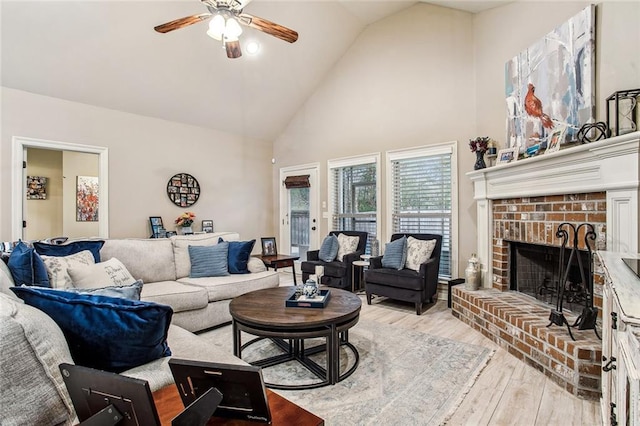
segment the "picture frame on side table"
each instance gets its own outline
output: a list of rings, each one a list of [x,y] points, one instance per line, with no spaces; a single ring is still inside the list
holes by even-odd
[[[162,218],[160,217],[149,217],[149,219],[151,227],[151,238],[165,238],[166,236],[166,231],[163,225]]]
[[[566,129],[566,126],[557,126],[549,136],[547,146],[545,153],[549,153],[558,151],[562,142],[564,141],[564,137]]]
[[[519,147],[515,145],[514,147],[506,148],[499,150],[496,161],[496,165],[507,164],[511,162],[517,161],[518,157]]]
[[[213,221],[211,220],[202,220],[202,231],[206,233],[213,233],[214,231]]]
[[[275,237],[262,237],[261,239],[262,253],[263,256],[273,256],[277,255],[277,248],[276,241]]]

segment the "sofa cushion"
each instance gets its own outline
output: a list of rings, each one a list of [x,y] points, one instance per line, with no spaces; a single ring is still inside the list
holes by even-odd
[[[385,249],[384,255],[382,259],[382,266],[385,268],[389,268],[399,270],[403,269],[406,261],[407,251],[407,239],[405,235],[403,237],[386,244]]]
[[[140,299],[171,306],[175,313],[205,308],[208,303],[208,295],[205,289],[187,285],[181,283],[176,281],[164,281],[160,282],[148,283],[143,286]]]
[[[98,263],[101,259],[100,255],[100,251],[104,243],[104,240],[87,240],[85,241],[76,241],[60,245],[54,244],[49,244],[41,242],[34,242],[34,247],[40,255],[55,256],[67,256],[86,250],[90,251],[94,258],[94,263]]]
[[[224,276],[229,275],[228,266],[228,260],[229,242],[222,242],[212,246],[188,246],[191,264],[190,278],[194,278]]]
[[[119,372],[171,354],[166,339],[173,312],[169,306],[159,304],[105,296],[98,296],[40,289],[33,287],[13,287],[13,291],[28,304],[45,312],[55,321],[62,330],[69,345],[69,349],[76,364],[108,371]]]
[[[405,268],[411,269],[418,272],[420,268],[420,265],[430,259],[436,244],[436,239],[428,240],[422,240],[409,236],[407,240],[407,255],[405,264]]]
[[[85,250],[80,252],[66,256],[53,256],[43,255],[41,256],[46,268],[50,283],[52,288],[68,288],[73,287],[72,280],[68,272],[70,268],[87,266],[94,264],[94,258],[90,251]]]
[[[410,269],[397,270],[389,268],[382,268],[380,269],[370,269],[365,271],[365,277],[367,284],[372,283],[393,287],[412,290],[415,291],[424,289],[425,285],[424,277],[419,275],[419,273]]]
[[[72,281],[74,287],[86,289],[89,288],[99,288],[111,286],[117,286],[130,285],[136,282],[136,280],[119,260],[114,257],[109,260],[92,265],[77,267],[72,267],[68,269],[68,273]]]
[[[278,287],[279,283],[278,272],[272,271],[265,271],[265,272],[246,274],[238,274],[221,277],[191,278],[180,278],[178,282],[206,289],[208,293],[208,301],[213,302],[221,300],[231,299],[240,295],[256,290],[265,288]]]
[[[338,245],[337,260],[342,262],[345,255],[352,253],[356,251],[361,237],[355,236],[349,236],[345,234],[341,233],[337,236],[338,240]]]
[[[177,278],[187,277],[190,275],[191,265],[188,246],[210,246],[218,243],[219,238],[222,238],[226,241],[237,241],[239,238],[239,234],[231,232],[217,232],[217,233],[176,236],[172,236],[169,240],[173,245],[176,274]]]
[[[75,414],[58,366],[61,362],[73,363],[63,332],[47,314],[16,299],[0,294],[0,422],[4,425],[39,425],[72,424]]]
[[[12,275],[8,267],[3,260],[0,260],[0,293],[7,295],[12,298],[16,299],[15,294],[9,289],[14,286],[15,286],[15,282],[13,280]]]
[[[20,241],[12,251],[7,264],[12,275],[13,280],[19,285],[23,284],[28,285],[36,285],[44,287],[50,287],[50,282],[48,277],[46,268],[41,258],[32,247],[27,246],[24,242]]]
[[[335,235],[331,234],[324,239],[319,250],[318,257],[321,260],[325,262],[329,262],[333,261],[336,257],[338,252],[339,246],[338,238]]]
[[[157,239],[112,239],[106,240],[101,251],[101,256],[105,259],[116,258],[121,261],[134,278],[141,280],[145,283],[161,281],[171,281],[176,279],[176,270],[174,260],[173,248],[170,240],[165,238]]]

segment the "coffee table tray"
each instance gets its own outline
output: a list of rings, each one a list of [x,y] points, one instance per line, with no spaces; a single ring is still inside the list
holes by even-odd
[[[330,290],[320,290],[320,294],[312,299],[301,296],[296,295],[295,293],[288,298],[285,303],[286,308],[287,307],[318,308],[323,308],[327,306],[328,301],[330,297]]]

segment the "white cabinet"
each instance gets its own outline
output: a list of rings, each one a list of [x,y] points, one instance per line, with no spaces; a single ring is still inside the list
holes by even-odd
[[[640,259],[640,255],[605,252],[598,252],[604,272],[605,282],[603,293],[603,315],[602,410],[605,425],[631,425],[640,426],[640,280],[632,270],[623,263],[622,258]]]

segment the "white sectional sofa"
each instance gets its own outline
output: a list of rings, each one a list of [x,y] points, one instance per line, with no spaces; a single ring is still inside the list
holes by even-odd
[[[232,298],[250,291],[279,285],[277,272],[267,270],[259,259],[253,258],[249,266],[251,273],[207,278],[189,278],[190,264],[187,246],[217,244],[219,236],[230,242],[239,238],[238,233],[218,233],[212,234],[173,237],[169,239],[107,239],[101,251],[101,261],[114,257],[121,261],[136,279],[143,279],[142,300],[170,305],[174,312],[167,339],[173,357],[236,364],[246,364],[241,360],[190,332],[206,329],[229,321],[228,304]],[[78,422],[58,367],[61,362],[73,363],[69,347],[61,330],[51,317],[38,309],[24,303],[9,290],[14,284],[11,274],[4,262],[0,261],[0,422],[3,426],[36,425],[72,425]],[[170,357],[163,357],[120,373],[148,381],[152,392],[174,382],[168,364]]]
[[[217,244],[220,237],[227,241],[239,241],[239,234],[232,232],[218,232],[218,233],[176,236],[166,239],[107,239],[100,252],[101,260],[107,260],[114,257],[121,261],[135,278],[144,281],[141,299],[171,306],[174,312],[172,323],[193,332],[213,327],[231,321],[228,306],[232,298],[255,290],[279,286],[278,272],[267,270],[259,259],[251,258],[249,262],[250,274],[232,274],[220,277],[190,278],[190,262],[188,246],[204,246]]]

